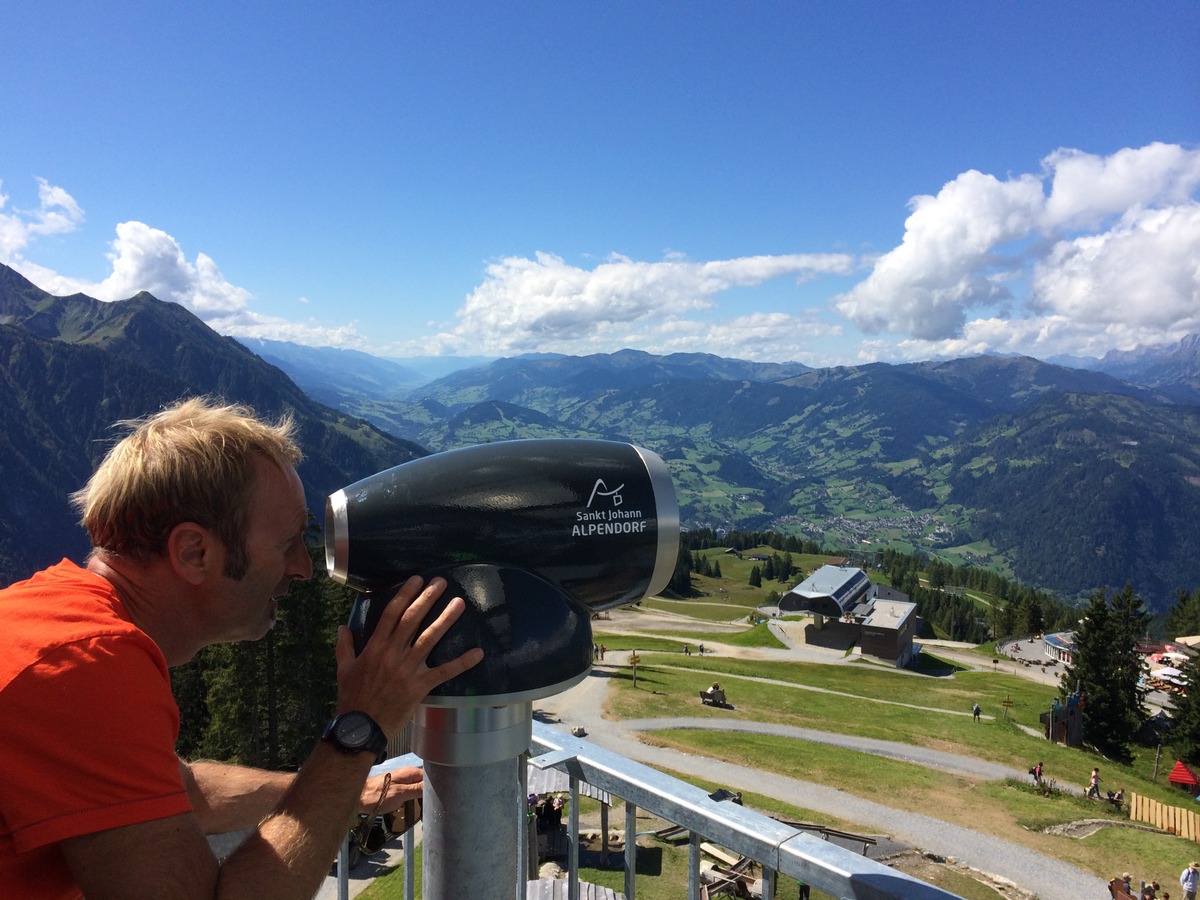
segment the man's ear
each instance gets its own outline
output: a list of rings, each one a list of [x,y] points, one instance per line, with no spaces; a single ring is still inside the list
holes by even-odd
[[[172,567],[180,577],[190,584],[200,584],[223,566],[219,551],[219,542],[209,530],[195,523],[185,522],[175,526],[169,534],[167,544],[167,554]]]

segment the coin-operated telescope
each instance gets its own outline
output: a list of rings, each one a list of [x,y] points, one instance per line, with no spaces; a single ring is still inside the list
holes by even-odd
[[[424,892],[428,898],[485,897],[480,885],[503,887],[498,896],[511,897],[516,878],[515,811],[525,802],[514,761],[528,749],[532,736],[532,701],[559,693],[584,679],[593,663],[591,615],[662,591],[678,563],[679,509],[668,470],[656,453],[626,443],[592,440],[523,440],[480,445],[424,457],[373,475],[331,495],[326,506],[326,563],[332,578],[359,591],[349,622],[359,652],[371,636],[384,607],[407,577],[444,577],[448,586],[426,624],[456,595],[465,598],[466,610],[429,656],[433,667],[477,646],[484,650],[483,662],[435,689],[419,707],[414,721],[413,748],[425,761]],[[512,871],[513,881],[496,876]]]

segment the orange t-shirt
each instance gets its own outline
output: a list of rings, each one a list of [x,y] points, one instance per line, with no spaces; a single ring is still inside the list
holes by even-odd
[[[133,624],[117,593],[106,580],[66,560],[0,592],[0,897],[42,898],[79,897],[79,891],[57,843],[66,838],[184,813],[191,809],[174,750],[179,728],[179,712],[171,692],[168,668],[159,647]]]

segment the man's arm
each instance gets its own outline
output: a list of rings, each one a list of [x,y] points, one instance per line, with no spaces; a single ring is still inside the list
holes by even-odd
[[[194,811],[205,835],[254,828],[277,808],[296,777],[295,773],[284,773],[204,760],[188,763],[180,761],[181,773]],[[358,812],[369,812],[377,807],[382,812],[392,812],[400,808],[407,800],[420,798],[423,784],[421,770],[413,767],[402,767],[392,770],[387,792],[380,804],[380,793],[384,785],[383,776],[368,777],[361,791]]]
[[[292,777],[275,807],[244,842],[219,866],[209,847],[198,815],[191,813],[67,839],[60,844],[72,872],[89,900],[131,897],[214,898],[311,898],[325,875],[360,803],[366,777],[374,759],[367,753],[345,754],[327,742],[319,742],[299,773]],[[338,713],[361,709],[377,721],[386,735],[396,735],[431,689],[478,663],[483,654],[478,648],[431,670],[425,663],[429,653],[462,612],[463,601],[454,599],[428,629],[420,631],[420,624],[446,586],[438,579],[422,591],[420,579],[410,579],[384,611],[365,650],[356,658],[348,628],[340,629],[336,651],[338,666]]]
[[[264,770],[210,761],[180,762],[181,774],[194,812],[205,835],[254,828],[277,807],[295,778],[294,773],[275,773]]]

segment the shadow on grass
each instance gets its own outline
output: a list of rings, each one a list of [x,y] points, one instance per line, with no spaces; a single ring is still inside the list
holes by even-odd
[[[956,664],[922,652],[917,658],[918,662],[915,671],[919,674],[935,677],[947,677],[959,672],[969,671],[968,667]]]

